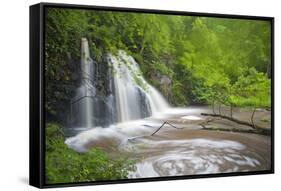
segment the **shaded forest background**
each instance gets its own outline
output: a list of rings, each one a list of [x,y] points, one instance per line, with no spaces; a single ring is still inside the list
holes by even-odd
[[[187,16],[170,16],[166,15],[100,11],[52,8],[46,10],[46,39],[45,43],[46,73],[46,108],[48,119],[59,122],[63,115],[79,81],[79,75],[78,71],[80,58],[80,45],[82,36],[89,39],[91,55],[98,64],[103,64],[106,53],[116,53],[121,48],[134,57],[139,64],[142,72],[148,82],[157,88],[173,106],[184,106],[196,104],[224,105],[232,107],[270,107],[271,65],[271,28],[270,21]]]

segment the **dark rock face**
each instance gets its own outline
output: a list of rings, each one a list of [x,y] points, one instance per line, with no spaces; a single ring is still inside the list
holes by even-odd
[[[172,82],[171,78],[170,78],[166,75],[164,75],[158,72],[155,76],[152,76],[152,79],[157,82],[159,82],[158,87],[158,88],[164,96],[164,97],[168,98],[169,101],[172,95],[171,92],[172,94]]]
[[[71,101],[70,122],[69,126],[74,127],[84,127],[88,125],[84,122],[87,121],[94,126],[100,126],[105,127],[118,122],[119,115],[116,101],[116,97],[114,85],[114,72],[110,64],[107,59],[107,57],[105,54],[103,61],[99,63],[93,61],[93,76],[90,82],[87,82],[86,86],[80,85],[80,87],[77,87],[76,94]],[[136,97],[131,99],[138,99],[137,104],[140,108],[131,114],[132,119],[136,119],[148,117],[152,115],[151,109],[147,95],[142,89],[136,86],[135,91],[137,92]],[[93,109],[90,116],[81,110],[84,106],[85,107],[89,105],[94,108]],[[83,76],[81,72],[80,71],[80,76]],[[131,105],[132,108],[137,106]]]
[[[145,118],[151,116],[152,114],[151,108],[147,97],[145,93],[146,92],[142,92],[144,91],[138,88],[139,94],[139,103],[141,107],[141,111],[140,112],[141,118]]]
[[[70,127],[84,127],[88,125],[84,123],[88,120],[92,126],[108,126],[113,123],[117,122],[117,113],[115,105],[115,99],[113,89],[112,72],[105,58],[104,61],[100,63],[94,61],[91,63],[93,67],[91,80],[87,82],[86,86],[81,86],[77,89],[76,94],[71,101],[71,110],[70,117],[71,115]],[[85,105],[93,108],[90,116],[80,110],[85,106],[82,105]],[[84,76],[83,75],[80,71],[80,76]]]
[[[75,88],[75,94],[72,98],[70,104],[70,123],[68,126],[76,128],[83,127],[107,127],[112,124],[119,122],[124,122],[144,118],[163,110],[163,108],[168,106],[165,100],[159,92],[144,80],[138,65],[132,57],[126,54],[126,52],[120,50],[116,56],[110,54],[104,55],[101,62],[94,61],[90,56],[89,47],[87,39],[82,38],[81,47],[81,51],[80,72],[78,72],[80,77],[80,83]],[[169,78],[163,78],[159,82],[170,85],[171,82]]]

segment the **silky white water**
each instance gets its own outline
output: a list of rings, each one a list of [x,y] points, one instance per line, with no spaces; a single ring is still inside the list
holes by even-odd
[[[123,50],[118,51],[117,55],[109,54],[105,55],[105,62],[97,63],[91,58],[89,45],[86,38],[81,38],[81,59],[80,63],[81,71],[81,81],[80,86],[76,89],[76,94],[71,103],[71,110],[72,128],[75,129],[91,128],[100,126],[107,127],[112,124],[146,118],[152,116],[156,116],[160,113],[162,113],[169,109],[169,105],[163,96],[152,86],[145,80],[137,62]]]
[[[231,133],[227,133],[209,132],[205,130],[200,130],[200,126],[195,129],[189,128],[190,123],[194,126],[199,126],[200,121],[205,120],[197,117],[201,110],[193,109],[181,109],[175,110],[171,109],[161,116],[156,118],[153,117],[116,124],[106,128],[97,127],[79,134],[66,140],[67,145],[78,152],[86,152],[92,148],[100,147],[117,156],[127,156],[136,161],[135,170],[129,173],[128,178],[158,177],[161,176],[172,176],[219,173],[238,172],[256,170],[262,170],[268,168],[263,154],[259,150],[259,139],[253,138],[248,134],[245,138],[243,134]],[[155,136],[150,136],[162,123],[164,120],[168,120],[175,117],[179,120],[178,127],[182,121],[182,117],[188,121],[182,122],[186,124],[184,129],[175,129],[169,126],[163,127]],[[220,136],[214,136],[214,135],[223,134]],[[177,110],[180,114],[175,113]]]
[[[154,116],[161,112],[163,112],[169,108],[169,105],[160,93],[143,78],[142,74],[138,65],[135,60],[124,51],[120,50],[116,56],[112,55],[109,55],[109,63],[112,64],[113,69],[114,85],[118,115],[119,115],[119,122],[123,122],[142,118],[143,113],[146,112],[150,113],[150,115]]]
[[[167,176],[190,175],[195,174],[221,173],[226,172],[234,172],[241,171],[257,167],[261,164],[255,157],[243,154],[247,146],[235,141],[223,140],[215,140],[202,138],[198,139],[180,140],[172,140],[160,141],[154,140],[150,141],[127,144],[125,149],[129,151],[137,152],[137,155],[148,155],[145,158],[136,164],[136,171],[130,173],[129,177],[133,178]],[[153,154],[146,154],[152,151]]]
[[[93,78],[94,70],[93,61],[90,56],[88,40],[86,38],[82,38],[81,41],[81,58],[80,65],[81,63],[80,69],[81,79],[80,86],[77,88],[75,97],[72,99],[71,106],[71,115],[76,117],[77,123],[80,128],[83,127],[93,127],[93,117],[94,113],[93,110],[94,106],[93,101],[92,99],[96,92],[95,88],[93,84]]]

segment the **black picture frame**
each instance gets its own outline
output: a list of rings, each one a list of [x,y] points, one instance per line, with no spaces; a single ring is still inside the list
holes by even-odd
[[[71,186],[80,186],[106,184],[127,183],[138,182],[161,181],[185,179],[206,178],[216,177],[239,176],[248,175],[269,174],[274,173],[274,18],[272,17],[251,16],[245,15],[231,15],[225,14],[203,13],[191,12],[145,9],[114,7],[95,6],[83,5],[63,4],[47,3],[41,3],[30,6],[30,83],[30,113],[29,150],[29,184],[36,187],[41,188],[66,187]],[[123,180],[86,182],[49,184],[45,184],[45,119],[44,102],[45,104],[44,90],[45,76],[44,72],[45,60],[45,50],[44,46],[45,34],[45,12],[46,8],[62,8],[81,9],[125,12],[144,13],[152,13],[170,15],[181,15],[205,17],[226,18],[257,20],[263,20],[271,22],[271,77],[272,81],[271,86],[271,148],[271,169],[262,171],[238,172],[199,175],[191,175],[167,177],[132,179]]]

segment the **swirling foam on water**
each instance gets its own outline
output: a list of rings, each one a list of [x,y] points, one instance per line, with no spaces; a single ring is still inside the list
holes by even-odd
[[[86,152],[89,148],[97,146],[100,142],[107,147],[114,146],[116,151],[121,155],[125,154],[130,156],[137,161],[135,171],[129,174],[129,178],[133,178],[183,175],[202,174],[231,172],[255,170],[262,168],[262,158],[256,154],[252,154],[246,146],[240,142],[228,140],[221,138],[213,139],[206,137],[187,139],[180,139],[174,140],[161,138],[161,136],[148,136],[160,126],[161,122],[146,119],[114,125],[108,128],[103,128],[97,127],[81,133],[73,137],[68,138],[65,142],[69,147],[79,152]]]
[[[108,140],[114,141],[116,144],[114,145],[118,145],[125,142],[129,139],[133,137],[148,135],[149,135],[153,132],[155,128],[159,127],[161,124],[161,122],[157,122],[149,121],[147,118],[144,122],[144,120],[137,120],[128,122],[120,123],[115,125],[111,125],[111,126],[107,128],[97,127],[92,128],[88,130],[84,131],[73,137],[67,138],[65,142],[69,147],[77,151],[78,152],[85,152],[88,150],[87,146],[89,143],[93,143]],[[149,126],[145,124],[149,122]]]
[[[220,173],[225,172],[246,171],[261,164],[257,159],[243,154],[243,150],[247,148],[242,144],[236,141],[222,140],[200,139],[192,139],[186,140],[152,141],[148,141],[145,145],[140,143],[125,147],[123,149],[133,150],[145,155],[144,159],[137,163],[135,172],[130,173],[129,177],[132,178],[148,177],[167,176],[184,175],[199,174]],[[149,153],[146,157],[145,153]],[[150,153],[151,149],[154,151]]]

